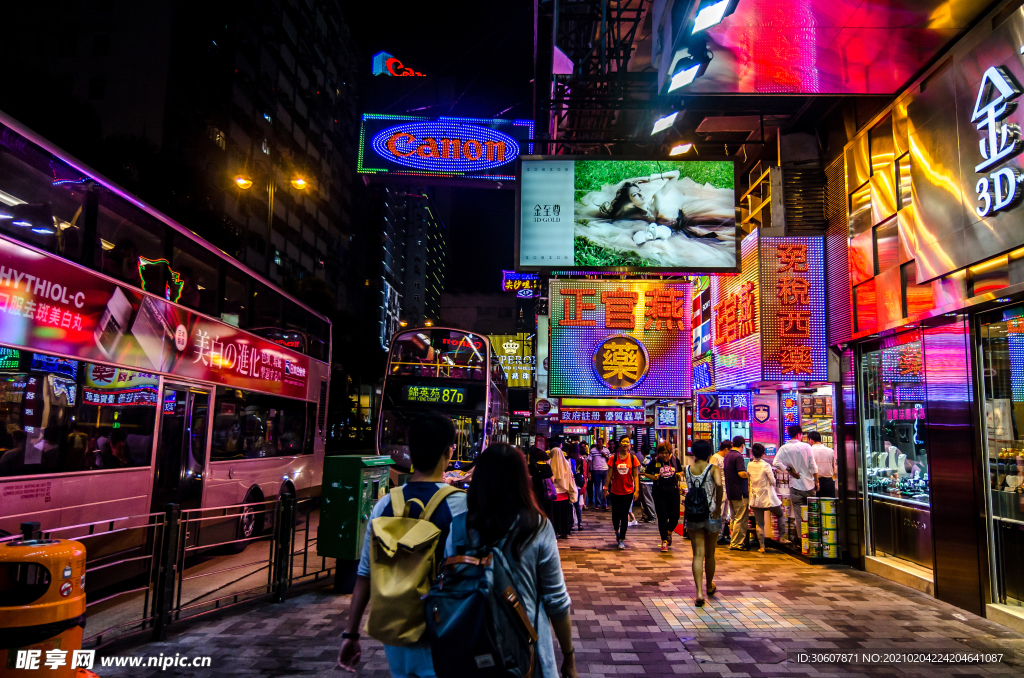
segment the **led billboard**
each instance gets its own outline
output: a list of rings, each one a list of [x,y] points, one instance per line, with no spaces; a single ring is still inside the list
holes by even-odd
[[[678,161],[556,156],[523,157],[518,174],[517,269],[527,271],[573,270],[606,271],[738,272],[738,251],[735,215],[734,165],[732,161]]]
[[[548,394],[555,396],[654,398],[689,398],[691,393],[690,283],[615,280],[609,281],[552,279],[549,284],[550,314],[550,349]]]
[[[362,115],[357,166],[358,173],[374,175],[507,180],[515,180],[515,165],[520,154],[530,152],[534,122],[527,120],[482,119],[369,114]]]

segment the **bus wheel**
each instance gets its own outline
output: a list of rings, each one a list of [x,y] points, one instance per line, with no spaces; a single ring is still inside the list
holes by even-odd
[[[245,505],[242,510],[238,522],[236,540],[244,540],[261,535],[264,528],[264,515],[259,506]],[[262,497],[258,491],[250,490],[243,501],[246,505],[262,501]],[[241,541],[232,545],[234,552],[241,553],[252,542],[246,541]]]

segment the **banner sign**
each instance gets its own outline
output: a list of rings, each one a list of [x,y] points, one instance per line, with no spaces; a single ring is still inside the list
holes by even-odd
[[[200,315],[175,304],[111,280],[86,269],[0,238],[0,343],[89,360],[113,363],[148,373],[155,372],[303,399],[307,398],[308,357],[221,322]],[[105,377],[97,381],[95,368],[90,373],[96,388],[102,388]],[[121,373],[114,377],[127,388],[134,388]]]
[[[645,411],[642,407],[638,409],[618,408],[576,408],[563,406],[558,416],[560,422],[589,422],[593,424],[641,424],[645,422]]]
[[[500,180],[515,180],[516,161],[521,152],[528,152],[533,134],[533,121],[524,120],[484,119],[368,114],[362,116],[358,154],[357,172],[365,174],[422,176]]]
[[[690,283],[614,280],[609,281],[552,279],[549,283],[551,342],[549,394],[564,396],[634,398],[690,398],[691,392]]]
[[[712,422],[719,421],[750,421],[752,392],[742,391],[722,392],[696,393],[696,417],[698,421]]]
[[[533,388],[536,369],[534,350],[535,335],[531,333],[519,333],[512,335],[489,335],[493,354],[497,357],[506,375],[508,387],[519,388]]]

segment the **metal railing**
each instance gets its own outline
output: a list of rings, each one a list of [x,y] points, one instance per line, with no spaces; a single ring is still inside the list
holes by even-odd
[[[154,640],[164,640],[171,624],[262,598],[281,603],[292,585],[329,578],[335,569],[335,559],[309,554],[317,540],[310,530],[314,498],[300,500],[284,495],[277,500],[210,508],[182,510],[177,504],[169,504],[165,512],[126,517],[47,530],[42,537],[90,541],[95,538],[121,537],[137,545],[128,555],[116,554],[87,564],[87,582],[99,579],[114,568],[135,567],[140,574],[105,588],[104,595],[87,602],[85,648],[96,648],[126,636],[150,632]],[[233,530],[247,508],[259,529],[250,536],[202,544],[196,537],[203,527],[226,523]],[[255,544],[266,544],[266,552],[257,547],[254,560],[206,569],[203,558],[215,550],[241,546],[242,551]]]

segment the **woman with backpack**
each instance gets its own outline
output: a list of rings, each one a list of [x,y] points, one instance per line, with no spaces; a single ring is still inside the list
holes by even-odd
[[[577,678],[572,637],[569,597],[562,572],[555,531],[536,503],[531,487],[525,458],[520,451],[505,443],[497,443],[488,447],[476,460],[476,471],[467,495],[468,512],[457,517],[446,547],[446,556],[454,556],[461,550],[492,544],[500,549],[508,564],[515,593],[525,608],[526,616],[537,632],[535,675],[541,678]],[[559,671],[556,663],[552,635],[557,638],[563,658]],[[519,667],[525,676],[528,667]]]
[[[720,469],[709,461],[713,451],[710,442],[703,439],[693,441],[692,453],[696,461],[685,469],[687,491],[684,501],[684,523],[692,548],[692,569],[696,588],[695,605],[702,608],[705,602],[704,575],[706,571],[707,585],[706,595],[713,596],[717,588],[714,583],[716,542],[722,528],[721,511],[724,492],[723,479]]]

